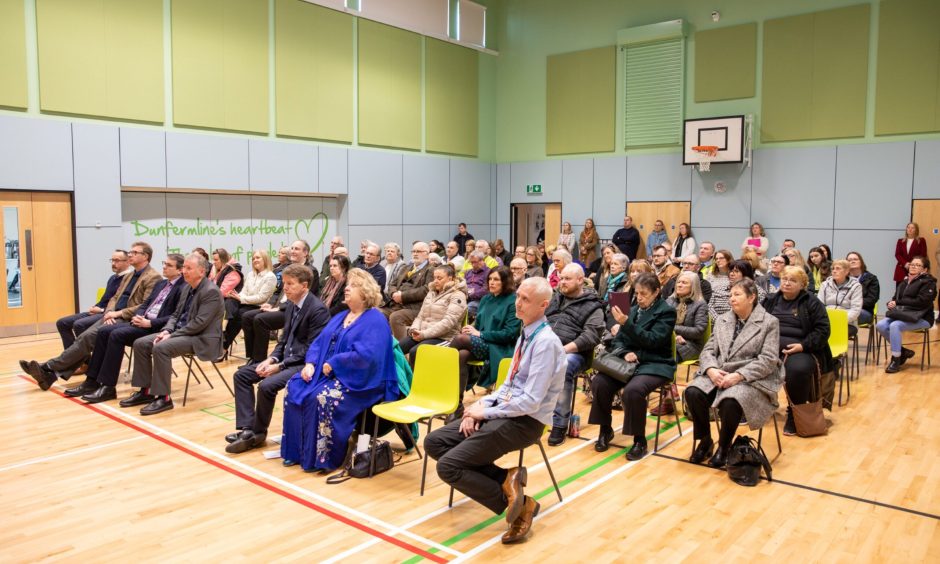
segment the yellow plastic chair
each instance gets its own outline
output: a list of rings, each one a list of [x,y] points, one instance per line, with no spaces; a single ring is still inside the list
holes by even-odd
[[[100,287],[97,289],[96,298],[96,303],[100,301],[106,290],[106,288],[104,287]]]
[[[830,325],[830,334],[828,342],[833,359],[843,357],[843,366],[848,362],[847,358],[847,354],[849,350],[848,323],[847,311],[840,309],[827,309]],[[839,394],[838,405],[842,407],[842,392],[843,380],[846,380],[847,389],[846,404],[849,400],[851,395],[851,386],[850,381],[844,378],[844,369],[839,368],[837,376],[839,380]]]
[[[699,365],[699,359],[697,356],[695,359],[691,359],[680,362],[677,366],[684,366],[687,368],[685,381],[688,383],[690,376],[691,367]],[[707,325],[703,337],[703,345],[708,342],[711,336],[712,326],[711,318],[708,318]]]
[[[401,400],[376,405],[371,408],[376,417],[372,439],[372,450],[370,476],[374,475],[375,448],[378,431],[379,417],[397,424],[409,424],[424,420],[427,420],[427,432],[430,433],[434,416],[453,413],[457,407],[459,399],[459,357],[457,349],[446,347],[425,346],[417,348],[417,355],[411,390],[408,396]],[[427,463],[427,457],[422,455],[417,443],[415,447],[418,455],[424,459],[423,464],[420,495],[424,493]]]

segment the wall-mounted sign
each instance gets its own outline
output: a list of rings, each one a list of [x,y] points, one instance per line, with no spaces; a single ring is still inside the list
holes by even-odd
[[[526,185],[526,191],[527,195],[541,195],[542,191],[542,186],[539,184],[532,185]]]

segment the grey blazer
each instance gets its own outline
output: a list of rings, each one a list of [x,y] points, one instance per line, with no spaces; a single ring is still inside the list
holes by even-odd
[[[195,289],[185,283],[180,294],[177,309],[162,330],[170,332],[170,338],[189,337],[193,339],[193,350],[200,360],[207,361],[214,360],[222,354],[222,321],[224,314],[223,300],[218,286],[205,277]],[[177,330],[176,325],[182,314],[185,305],[190,294],[193,294],[188,320],[184,326]]]
[[[715,319],[711,337],[700,355],[700,370],[690,385],[710,394],[715,386],[705,372],[710,368],[717,368],[729,372],[737,372],[744,377],[743,381],[729,388],[718,391],[713,406],[717,406],[724,398],[736,399],[743,409],[750,428],[755,430],[763,426],[778,405],[777,396],[783,381],[779,356],[779,321],[767,312],[758,304],[732,344],[732,339],[737,318],[732,310]]]

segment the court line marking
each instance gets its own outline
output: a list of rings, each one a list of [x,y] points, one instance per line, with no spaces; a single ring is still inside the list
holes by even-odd
[[[0,467],[0,472],[3,472],[30,465],[46,462],[63,458],[83,453],[102,449],[138,440],[144,439],[144,436],[138,435],[133,437],[69,451],[53,455],[31,459],[25,461],[2,467]]]
[[[78,405],[89,409],[206,463],[320,513],[342,523],[379,538],[424,558],[428,558],[436,562],[443,563],[447,560],[331,510],[316,504],[275,486],[264,482],[248,474],[255,474],[290,489],[347,512],[359,518],[379,525],[390,530],[396,528],[377,518],[345,506],[318,494],[234,460],[220,455],[169,431],[126,414],[111,406],[85,403],[76,398],[67,398],[57,388],[52,391]],[[409,532],[405,532],[406,536],[454,555],[460,555],[460,552],[438,544]],[[33,382],[29,377],[21,376],[25,381]],[[243,470],[237,469],[231,466],[237,466]],[[227,462],[230,466],[221,462]]]
[[[797,488],[842,498],[894,510],[913,514],[919,516],[933,519],[940,520],[940,515],[933,514],[921,511],[874,500],[803,484],[777,479],[773,479],[770,483],[778,483]],[[689,464],[693,464],[687,460],[667,455],[657,453],[656,455],[663,458]],[[763,475],[760,480],[768,481]]]

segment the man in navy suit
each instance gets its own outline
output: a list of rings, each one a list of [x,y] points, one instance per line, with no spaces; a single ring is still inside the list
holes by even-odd
[[[99,301],[86,311],[78,313],[61,318],[56,321],[56,326],[61,338],[64,350],[68,348],[75,342],[75,337],[83,332],[97,321],[102,318],[108,303],[117,291],[123,276],[132,270],[129,265],[127,252],[118,248],[111,254],[111,268],[114,274],[110,277],[106,284],[105,290]]]
[[[226,435],[228,453],[239,453],[262,446],[265,442],[277,393],[285,387],[288,380],[301,369],[305,362],[305,356],[309,346],[330,320],[328,308],[309,290],[314,274],[308,267],[293,263],[282,271],[283,291],[288,304],[284,311],[284,330],[272,354],[261,362],[251,362],[237,371],[234,377],[236,409],[236,432]],[[257,401],[254,392],[254,384],[258,384]]]
[[[99,329],[86,376],[86,380],[80,385],[65,391],[65,395],[72,397],[80,396],[83,401],[94,403],[116,399],[116,386],[124,354],[124,348],[133,344],[136,339],[156,332],[165,325],[176,308],[183,283],[181,273],[184,257],[180,254],[169,254],[163,264],[162,273],[165,279],[157,283],[147,300],[137,309],[130,323],[103,326]]]

